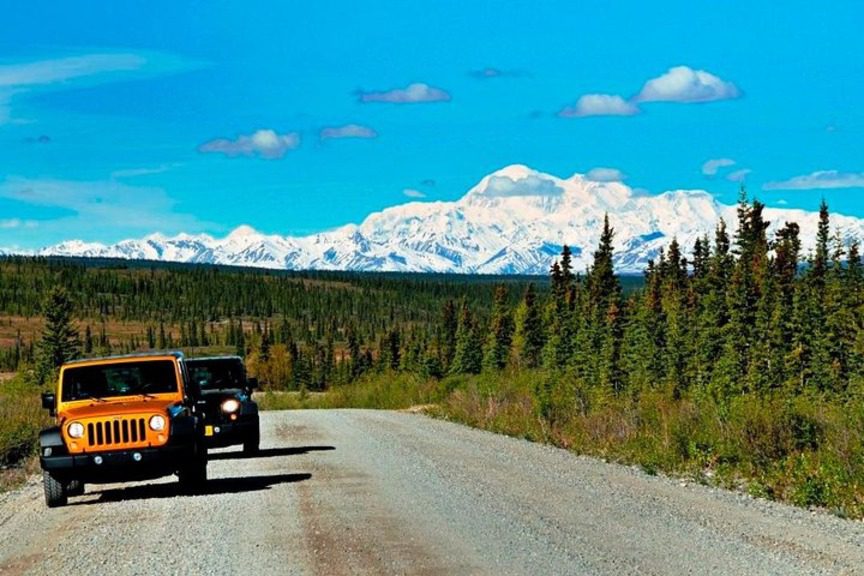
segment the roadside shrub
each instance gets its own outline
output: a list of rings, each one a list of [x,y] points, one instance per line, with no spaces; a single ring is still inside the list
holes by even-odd
[[[18,464],[34,452],[40,430],[50,424],[50,417],[41,407],[40,393],[43,389],[35,385],[31,379],[20,373],[11,380],[0,383],[0,467],[10,467]]]

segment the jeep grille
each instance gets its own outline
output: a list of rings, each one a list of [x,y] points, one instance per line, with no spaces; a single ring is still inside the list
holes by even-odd
[[[110,446],[114,445],[146,443],[147,439],[146,431],[147,431],[145,418],[128,418],[91,422],[87,424],[87,440],[88,446]]]

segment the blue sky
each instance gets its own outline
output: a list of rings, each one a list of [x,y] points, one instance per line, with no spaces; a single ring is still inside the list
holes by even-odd
[[[752,193],[770,205],[815,208],[823,195],[835,211],[864,217],[864,64],[860,42],[864,13],[859,2],[459,2],[179,2],[48,2],[10,0],[0,21],[0,246],[31,248],[70,238],[108,242],[149,233],[205,232],[221,235],[243,223],[271,233],[304,234],[362,220],[367,213],[417,197],[453,201],[488,172],[518,162],[562,177],[600,167],[620,170],[629,185],[654,193],[681,188],[703,188],[732,203],[742,177]]]

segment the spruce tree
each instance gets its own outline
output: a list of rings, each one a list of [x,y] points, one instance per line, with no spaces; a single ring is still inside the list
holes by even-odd
[[[546,319],[547,333],[543,354],[543,365],[549,369],[556,370],[565,368],[573,353],[573,322],[572,317],[575,306],[575,295],[574,276],[572,272],[571,252],[569,247],[565,245],[562,250],[561,266],[556,262],[552,269],[552,292],[545,315]]]
[[[45,321],[39,346],[39,358],[38,375],[40,382],[44,382],[52,373],[64,363],[77,357],[80,350],[80,345],[78,333],[72,322],[73,304],[67,292],[63,287],[58,286],[51,289],[43,302],[42,311]]]
[[[599,246],[595,252],[592,265],[586,278],[589,305],[595,310],[599,318],[603,319],[611,304],[620,305],[621,287],[618,279],[614,273],[613,261],[614,251],[613,242],[615,230],[611,227],[607,213],[604,217],[604,223]]]
[[[454,357],[456,344],[456,334],[458,322],[456,307],[453,301],[449,299],[444,303],[442,310],[441,335],[441,363],[445,371],[449,369]]]
[[[84,348],[83,350],[85,355],[89,355],[93,353],[93,340],[91,328],[89,324],[87,324],[85,330]]]
[[[401,361],[401,337],[398,328],[392,328],[389,332],[386,338],[386,357],[387,367],[391,370],[395,371],[399,369]]]
[[[535,289],[533,283],[529,283],[526,289],[521,302],[516,311],[515,320],[515,331],[513,341],[513,352],[514,362],[518,367],[527,368],[535,368],[540,365],[545,336],[543,323]]]
[[[363,360],[361,356],[361,351],[360,342],[353,324],[349,324],[346,330],[346,336],[350,367],[350,376],[353,380],[360,376],[365,368]]]
[[[809,276],[811,280],[819,285],[823,283],[828,264],[829,254],[830,226],[830,220],[828,206],[824,198],[820,203],[815,252],[812,259]]]
[[[486,369],[495,371],[503,369],[507,363],[513,336],[513,321],[508,304],[508,295],[506,286],[500,284],[495,291],[493,311],[489,331],[484,348],[483,364]]]
[[[483,358],[482,347],[473,316],[467,304],[464,301],[461,307],[456,335],[456,346],[453,361],[450,367],[450,372],[454,374],[476,374],[481,371]]]
[[[618,362],[622,342],[624,321],[620,282],[615,274],[613,265],[614,249],[613,245],[614,233],[607,214],[604,218],[604,223],[598,248],[594,253],[593,261],[586,277],[586,300],[583,306],[585,325],[576,344],[575,355],[577,359],[578,373],[590,383],[610,386],[617,390],[620,386],[620,366],[614,364]]]

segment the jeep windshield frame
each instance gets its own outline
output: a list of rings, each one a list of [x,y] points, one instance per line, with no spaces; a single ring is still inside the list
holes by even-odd
[[[62,373],[60,402],[91,401],[103,401],[107,399],[135,397],[151,398],[159,394],[177,394],[180,389],[176,362],[169,359],[157,359],[87,364],[79,366],[65,366]]]

